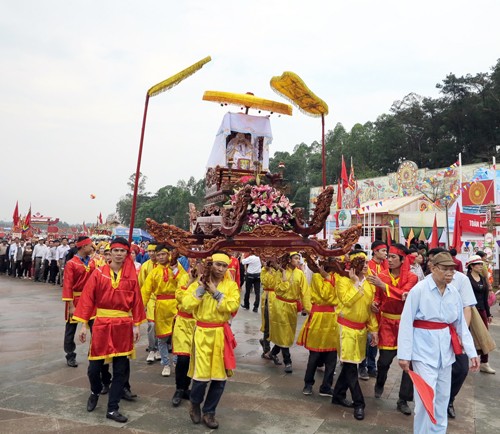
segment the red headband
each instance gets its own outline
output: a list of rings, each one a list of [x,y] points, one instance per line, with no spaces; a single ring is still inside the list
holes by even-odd
[[[407,255],[404,251],[392,245],[389,248],[389,253],[396,254],[403,257],[406,257]]]
[[[385,249],[383,248],[387,249],[387,246],[384,244],[382,244],[378,246],[374,248],[373,247],[373,251],[377,251],[381,249]]]
[[[115,248],[121,248],[127,251],[131,250],[130,249],[130,247],[124,244],[118,242],[116,243],[111,243],[110,248],[111,250]]]
[[[83,240],[76,243],[76,246],[78,249],[87,245],[92,244],[92,240],[89,238],[87,238]]]

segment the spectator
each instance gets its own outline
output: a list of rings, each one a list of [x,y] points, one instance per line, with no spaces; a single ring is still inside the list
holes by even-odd
[[[29,278],[31,281],[32,275],[31,276],[32,263],[32,257],[33,251],[31,243],[26,243],[26,245],[23,253],[22,262],[22,277],[25,279]]]

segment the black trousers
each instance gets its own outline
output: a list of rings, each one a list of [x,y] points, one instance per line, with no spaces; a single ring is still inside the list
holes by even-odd
[[[283,357],[283,359],[285,365],[293,363],[292,362],[289,348],[281,347],[275,344],[272,349],[271,352],[272,355],[278,355],[281,350]]]
[[[456,355],[456,360],[452,366],[451,390],[449,403],[452,405],[456,396],[459,392],[468,374],[469,368],[469,359],[466,353],[460,355]]]
[[[202,409],[203,414],[215,414],[217,406],[223,393],[225,387],[226,381],[218,381],[214,380],[210,381],[210,386],[207,394],[205,399],[205,393],[207,386],[208,382],[193,380],[190,396],[190,401],[195,404],[200,404],[204,402]]]
[[[75,340],[74,340],[77,328],[78,323],[71,323],[67,321],[65,326],[64,343],[64,350],[66,354],[66,360],[76,359],[76,352],[75,354],[76,347]]]
[[[376,385],[380,387],[384,386],[387,379],[388,372],[393,360],[397,354],[397,350],[393,350],[379,349],[379,357],[377,363],[377,374]],[[399,394],[399,399],[407,401],[413,401],[413,384],[408,374],[403,371],[400,385]]]
[[[45,259],[43,262],[43,282],[46,282],[48,277],[49,273],[50,264],[48,260]]]
[[[364,398],[358,379],[358,369],[357,364],[343,362],[341,371],[334,388],[333,393],[333,399],[346,399],[346,393],[349,388],[353,402],[355,408],[365,408],[365,403]]]
[[[101,369],[101,381],[104,387],[105,386],[110,386],[112,377],[109,368],[109,364],[102,364]],[[129,390],[130,390],[129,377],[130,379],[130,364],[128,364],[128,367],[126,373],[125,386],[123,386]],[[89,320],[88,324],[90,332],[92,333],[92,329],[94,322],[93,318],[92,320]]]
[[[244,306],[249,309],[250,301],[250,296],[253,287],[255,294],[254,309],[257,309],[259,307],[260,299],[260,287],[261,283],[260,278],[260,274],[249,274],[247,273],[246,277],[245,290],[246,288],[244,299]]]
[[[58,264],[56,260],[52,260],[51,259],[49,271],[50,269],[49,282],[52,283],[56,283],[56,278],[59,271],[59,269]]]
[[[0,274],[2,274],[6,272],[7,270],[7,266],[8,262],[7,259],[7,255],[0,255]]]
[[[264,319],[264,326],[263,339],[264,343],[263,348],[264,353],[266,353],[270,351],[270,345],[269,338],[270,334],[269,313],[269,302],[268,297],[266,297],[264,307],[263,305],[264,313],[263,311]]]
[[[129,360],[127,356],[120,356],[112,358],[113,372],[113,378],[109,392],[107,412],[111,412],[119,410],[119,404],[130,370]],[[102,385],[101,376],[102,368],[104,364],[104,360],[89,360],[88,372],[88,376],[92,393],[97,395],[101,393],[103,384]]]
[[[191,380],[188,376],[189,365],[190,361],[190,356],[184,355],[177,355],[177,362],[175,370],[176,389],[181,390],[188,390],[190,386]]]
[[[309,356],[304,379],[305,385],[314,385],[315,381],[314,376],[315,378],[316,368],[323,363],[325,368],[322,385],[320,387],[320,392],[328,392],[332,389],[334,373],[337,361],[337,352],[333,351],[323,352],[309,351]]]

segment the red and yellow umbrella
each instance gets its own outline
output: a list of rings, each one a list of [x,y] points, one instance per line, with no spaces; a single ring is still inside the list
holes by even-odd
[[[218,91],[209,91],[205,91],[202,100],[216,102],[222,104],[229,104],[244,107],[248,110],[249,108],[288,115],[292,115],[292,108],[290,105],[254,96],[254,95],[250,93],[242,94]]]

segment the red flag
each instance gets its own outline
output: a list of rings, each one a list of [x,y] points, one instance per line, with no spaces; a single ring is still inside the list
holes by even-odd
[[[413,371],[409,369],[408,373],[417,391],[426,411],[427,412],[432,423],[435,424],[437,423],[434,413],[434,391],[426,381],[420,376]]]
[[[338,183],[337,194],[337,210],[335,216],[337,227],[337,229],[340,225],[339,224],[339,215],[340,211],[342,208],[342,193],[341,182],[339,179]]]
[[[437,222],[437,218],[435,213],[434,223],[433,224],[432,233],[431,237],[432,237],[429,247],[430,249],[437,248],[439,245],[438,233]]]
[[[346,189],[349,184],[349,180],[348,178],[347,171],[343,155],[342,156],[342,163],[341,174],[342,188],[342,192],[345,192]]]
[[[387,228],[387,245],[389,246],[393,245],[392,244],[391,229],[389,228]]]
[[[31,204],[28,213],[25,218],[24,221],[22,228],[22,231],[25,232],[29,230],[31,226]]]
[[[16,201],[16,204],[13,215],[13,226],[15,227],[19,225],[20,218],[19,213],[18,205],[18,201]]]
[[[100,213],[99,216],[99,223],[102,224],[103,224],[102,215],[102,213]]]
[[[457,254],[461,252],[462,240],[461,242],[462,231],[461,212],[459,204],[457,202],[456,210],[454,226],[452,246],[457,250]]]

